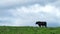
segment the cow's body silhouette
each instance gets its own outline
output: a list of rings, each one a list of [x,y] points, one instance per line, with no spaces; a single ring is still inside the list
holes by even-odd
[[[43,27],[43,26],[47,27],[47,23],[44,21],[38,21],[35,23],[39,25],[39,27]]]

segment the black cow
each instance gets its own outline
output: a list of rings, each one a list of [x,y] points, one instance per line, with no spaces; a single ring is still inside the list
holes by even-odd
[[[44,21],[38,21],[35,23],[39,25],[39,27],[43,26],[42,27],[44,26],[47,27],[47,23]]]

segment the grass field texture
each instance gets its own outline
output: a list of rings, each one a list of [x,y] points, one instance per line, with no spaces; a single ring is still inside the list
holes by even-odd
[[[8,26],[0,26],[0,34],[60,34],[60,27],[52,28],[53,27],[46,28],[34,27],[20,27]]]

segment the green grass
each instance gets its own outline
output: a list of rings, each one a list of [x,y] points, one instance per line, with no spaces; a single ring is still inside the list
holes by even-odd
[[[60,27],[53,28],[49,27],[51,28],[45,28],[33,27],[20,27],[8,26],[0,26],[0,34],[60,34]]]

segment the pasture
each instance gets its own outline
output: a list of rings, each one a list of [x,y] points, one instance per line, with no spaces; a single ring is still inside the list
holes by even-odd
[[[60,34],[60,27],[51,28],[53,27],[46,28],[34,27],[26,26],[22,27],[22,26],[17,27],[13,26],[0,26],[0,34]]]

